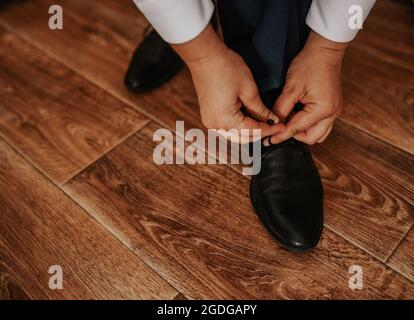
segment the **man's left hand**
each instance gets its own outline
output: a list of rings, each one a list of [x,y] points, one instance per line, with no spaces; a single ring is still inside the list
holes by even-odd
[[[285,85],[281,94],[275,103],[273,110],[285,124],[285,130],[271,137],[269,142],[276,144],[293,137],[298,140],[310,145],[323,142],[331,131],[335,120],[341,111],[342,107],[341,68],[344,54],[348,44],[331,42],[312,31],[302,51],[296,56],[289,67]],[[292,112],[297,103],[301,103],[304,107],[297,113]],[[265,138],[264,144],[268,143]]]

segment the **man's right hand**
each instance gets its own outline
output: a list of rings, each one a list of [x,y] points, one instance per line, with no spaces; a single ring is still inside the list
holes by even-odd
[[[276,125],[279,121],[278,117],[263,104],[253,77],[248,67],[240,56],[226,47],[224,43],[220,40],[212,27],[208,26],[198,37],[186,43],[173,46],[189,67],[198,97],[202,122],[207,128],[228,130],[233,129],[249,129],[250,135],[241,137],[242,143],[252,141],[252,129],[261,129],[261,137],[271,136],[284,130],[284,124]],[[247,115],[240,110],[244,107]]]

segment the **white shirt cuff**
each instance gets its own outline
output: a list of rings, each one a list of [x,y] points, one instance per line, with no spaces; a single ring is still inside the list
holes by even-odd
[[[375,2],[375,0],[313,0],[309,11],[306,20],[307,25],[314,31],[320,35],[330,40],[337,42],[349,42],[353,40],[360,29],[352,28],[349,22],[357,12],[350,9],[355,9],[357,5],[362,11],[362,22],[364,22]]]
[[[203,31],[210,21],[214,10],[214,3],[210,0],[134,0],[134,2],[162,38],[169,43],[177,44],[186,42],[191,40],[198,36]]]

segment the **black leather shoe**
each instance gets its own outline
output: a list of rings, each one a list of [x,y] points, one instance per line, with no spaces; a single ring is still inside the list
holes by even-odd
[[[142,43],[138,47],[134,53],[124,80],[126,87],[131,91],[135,93],[141,93],[149,91],[165,83],[175,75],[183,66],[183,61],[175,52],[168,43],[163,40],[155,31],[151,31],[144,39]]]
[[[321,236],[323,225],[323,189],[319,173],[306,145],[293,139],[290,139],[280,144],[262,148],[261,169],[259,174],[252,177],[250,194],[253,205],[260,219],[269,232],[280,242],[282,246],[291,251],[300,252],[308,251],[317,245]]]

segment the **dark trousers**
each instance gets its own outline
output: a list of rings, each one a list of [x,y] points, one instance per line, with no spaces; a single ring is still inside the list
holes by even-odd
[[[266,105],[270,106],[281,91],[286,77],[287,69],[290,63],[303,47],[309,34],[309,29],[305,22],[306,16],[312,0],[217,0],[218,12],[225,42],[227,46],[242,56],[251,70]]]

